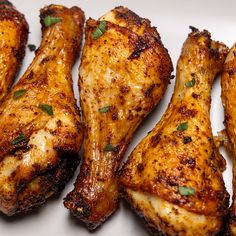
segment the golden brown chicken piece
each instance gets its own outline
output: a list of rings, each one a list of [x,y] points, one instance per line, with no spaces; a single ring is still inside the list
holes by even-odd
[[[78,155],[82,140],[82,127],[72,88],[71,69],[76,57],[79,53],[82,36],[82,31],[84,20],[84,15],[81,9],[74,7],[69,9],[58,5],[51,5],[41,10],[40,14],[43,33],[42,43],[37,52],[34,60],[18,83],[14,86],[12,90],[6,97],[0,109],[0,210],[7,215],[11,215],[18,212],[24,212],[29,210],[35,206],[44,203],[47,198],[61,190],[72,175],[79,162]]]
[[[11,3],[6,0],[0,0],[0,32],[1,36],[0,45],[0,104],[4,97],[7,93],[12,84],[21,64],[23,58],[25,54],[25,47],[27,42],[28,36],[28,25],[25,19],[24,15],[17,11]]]
[[[84,145],[84,156],[81,171],[75,184],[75,189],[65,198],[65,206],[76,216],[85,223],[89,229],[93,229],[99,225],[118,208],[118,192],[116,175],[125,152],[138,125],[160,100],[168,85],[172,70],[172,64],[167,51],[163,46],[158,33],[155,28],[150,26],[149,20],[141,18],[131,11],[123,7],[117,7],[96,21],[91,19],[87,20],[85,45],[83,50],[79,83],[81,103],[86,131]]]
[[[224,66],[224,70],[221,78],[222,94],[221,96],[225,112],[225,120],[226,132],[229,139],[229,148],[233,158],[233,202],[231,206],[230,213],[230,219],[229,226],[227,230],[229,235],[236,235],[236,178],[236,123],[236,99],[235,101],[236,95],[236,43],[231,49],[226,59]]]
[[[212,41],[210,35],[207,31],[199,32],[195,27],[184,44],[181,55],[178,61],[175,90],[168,108],[161,120],[156,126],[141,142],[131,154],[127,162],[122,169],[119,180],[121,191],[132,206],[145,220],[153,233],[158,235],[203,236],[214,235],[221,229],[222,219],[227,211],[229,196],[225,188],[221,172],[225,169],[225,161],[214,145],[209,116],[211,87],[216,74],[222,70],[224,61],[228,50],[226,46],[221,43]]]

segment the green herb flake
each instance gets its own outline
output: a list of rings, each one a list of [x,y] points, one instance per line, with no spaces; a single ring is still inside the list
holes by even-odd
[[[62,21],[61,20],[61,19],[57,17],[49,16],[48,16],[44,18],[44,25],[47,27],[51,25],[55,24]]]
[[[180,195],[185,196],[194,195],[195,191],[196,190],[191,187],[184,186],[180,186],[179,185],[178,190],[180,194]]]
[[[106,21],[100,21],[99,25],[95,30],[92,35],[92,39],[97,39],[103,35],[106,31]]]
[[[189,129],[188,128],[188,122],[182,122],[184,123],[180,123],[177,127],[177,130],[182,131]]]
[[[12,145],[15,145],[26,140],[26,137],[24,133],[22,133],[10,143],[12,143]]]
[[[97,39],[103,35],[102,31],[98,28],[97,28],[92,35],[92,39]]]
[[[185,83],[185,86],[188,87],[193,87],[194,86],[196,82],[194,78],[192,80]]]
[[[100,109],[99,107],[98,112],[102,113],[106,113],[110,111],[111,106],[106,106],[101,108]]]
[[[108,143],[104,146],[103,151],[106,152],[111,152],[115,150],[115,147],[110,143]]]
[[[13,99],[15,100],[23,96],[27,91],[26,89],[23,89],[15,91],[13,95]]]
[[[46,113],[51,116],[53,116],[54,112],[53,114],[53,110],[52,106],[51,106],[47,104],[41,104],[40,103],[39,108]]]
[[[104,21],[100,21],[98,28],[104,33],[106,32],[106,21],[102,20]]]

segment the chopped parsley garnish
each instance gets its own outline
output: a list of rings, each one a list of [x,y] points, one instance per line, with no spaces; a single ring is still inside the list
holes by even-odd
[[[53,110],[52,106],[51,106],[47,104],[41,104],[40,103],[39,108],[46,113],[51,116],[53,116],[54,112],[53,114]]]
[[[106,31],[106,21],[100,21],[99,25],[95,30],[92,35],[92,39],[97,39],[103,35]]]
[[[15,145],[21,142],[26,140],[26,137],[24,133],[22,133],[10,143],[14,144],[12,145]]]
[[[101,113],[106,113],[110,111],[111,106],[106,106],[101,108],[100,108],[97,110]]]
[[[194,86],[196,82],[194,78],[192,80],[185,83],[185,86],[188,87],[193,87]]]
[[[183,143],[186,144],[192,142],[192,138],[189,136],[185,136],[183,139]]]
[[[13,95],[13,99],[15,100],[23,96],[27,91],[26,89],[23,89],[15,91]]]
[[[103,150],[104,152],[108,152],[115,151],[115,147],[110,143],[108,143],[104,146]]]
[[[61,20],[59,17],[48,16],[44,18],[44,25],[47,27],[51,25],[55,24],[62,21]]]
[[[182,122],[184,123],[180,123],[177,127],[177,130],[182,131],[189,129],[188,128],[188,122]]]
[[[196,190],[191,187],[184,186],[180,186],[179,185],[178,190],[180,194],[180,195],[185,196],[194,195],[195,191]]]

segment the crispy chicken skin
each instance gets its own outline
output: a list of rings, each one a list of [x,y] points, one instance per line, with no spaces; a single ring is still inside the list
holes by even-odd
[[[100,23],[97,21],[89,19],[86,26],[86,35],[79,75],[80,75],[79,84],[80,98],[85,127],[84,155],[80,173],[76,181],[74,190],[67,195],[64,204],[72,213],[86,224],[89,229],[93,229],[98,226],[118,208],[118,192],[116,175],[125,152],[137,127],[160,100],[164,93],[171,77],[172,67],[172,63],[167,51],[162,44],[158,33],[155,28],[150,26],[149,20],[141,18],[131,11],[123,7],[117,7],[99,19],[102,22],[106,21],[106,31],[98,39],[93,39],[93,35]]]
[[[236,132],[236,108],[235,110],[236,104],[236,99],[235,101],[236,95],[236,43],[231,49],[226,59],[224,66],[224,70],[222,74],[221,81],[222,91],[222,95],[221,95],[225,113],[225,120],[226,132],[229,139],[229,149],[232,155],[233,159],[233,202],[231,206],[230,213],[230,219],[229,226],[227,230],[229,235],[236,235],[236,195],[235,197],[236,191]]]
[[[201,236],[214,235],[221,229],[222,219],[227,212],[229,196],[225,188],[221,172],[225,169],[225,161],[214,145],[209,116],[211,87],[215,76],[223,69],[223,64],[228,50],[226,46],[221,43],[212,41],[210,35],[207,31],[200,32],[195,28],[189,35],[183,46],[181,55],[178,61],[175,90],[167,110],[158,124],[140,143],[131,154],[121,171],[119,181],[120,190],[124,197],[128,200],[139,215],[143,217],[153,233],[157,235],[171,235],[191,236],[196,235]]]
[[[9,90],[20,67],[23,58],[25,54],[25,47],[27,42],[28,36],[28,25],[23,14],[19,13],[14,7],[11,3],[5,0],[0,0],[0,32],[1,36],[0,45],[0,103],[5,95],[7,94]]]
[[[11,215],[20,212],[25,212],[37,205],[44,203],[46,199],[60,191],[68,180],[72,175],[77,166],[79,161],[78,154],[82,141],[82,137],[83,129],[81,124],[78,110],[74,96],[72,86],[71,70],[77,55],[79,53],[84,21],[84,13],[78,7],[73,7],[69,9],[58,5],[52,5],[43,8],[40,12],[43,34],[41,45],[38,49],[35,58],[23,76],[6,97],[0,109],[0,210],[7,215]],[[53,17],[60,21],[46,27],[44,22],[46,17]]]

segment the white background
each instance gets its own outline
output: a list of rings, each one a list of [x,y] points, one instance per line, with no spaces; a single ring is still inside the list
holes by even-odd
[[[40,0],[12,0],[12,3],[16,6],[18,10],[25,14],[27,20],[30,26],[30,33],[28,43],[39,46],[41,37],[41,27],[39,23],[39,9],[46,5],[53,3],[60,4],[70,7],[74,5],[82,8],[86,14],[86,18],[91,17],[96,19],[114,7],[121,5],[128,7],[142,17],[150,19],[153,26],[156,26],[162,38],[163,43],[169,52],[175,67],[183,43],[190,31],[189,24],[200,29],[208,29],[212,34],[212,38],[217,40],[222,41],[231,47],[236,40],[236,2],[233,0],[226,1],[200,0],[196,1],[186,0],[173,1],[169,0],[162,1],[158,0],[136,0],[122,1],[100,0],[56,0],[52,1]],[[24,216],[16,216],[9,218],[0,214],[0,235],[15,236],[87,236],[91,235],[96,236],[144,236],[149,235],[139,218],[132,212],[127,204],[122,201],[120,210],[114,215],[100,228],[92,233],[88,232],[86,228],[70,216],[68,211],[62,206],[63,198],[73,187],[74,178],[67,185],[65,189],[60,196],[47,202],[47,204],[41,207],[36,211]],[[158,121],[168,105],[173,89],[174,81],[173,79],[162,101],[159,105],[148,117],[140,127],[136,133],[128,151],[126,157],[140,140],[151,130]],[[223,111],[220,98],[220,81],[218,77],[213,85],[212,98],[211,119],[214,134],[223,128]],[[23,65],[19,76],[21,76],[35,55],[27,49]],[[231,194],[231,164],[229,160],[227,170],[224,174],[227,188]],[[73,70],[74,88],[76,96],[78,99],[77,79],[79,60]],[[228,159],[226,153],[222,150],[223,155]]]

